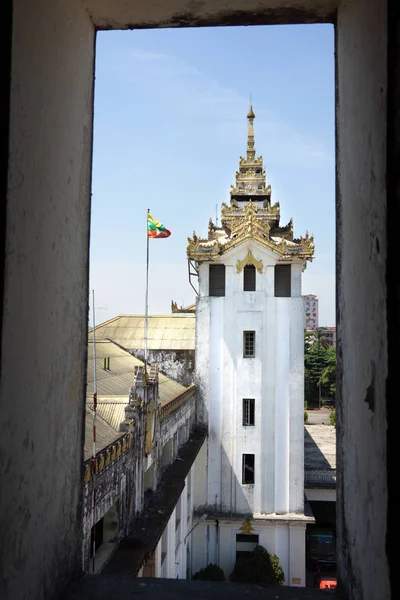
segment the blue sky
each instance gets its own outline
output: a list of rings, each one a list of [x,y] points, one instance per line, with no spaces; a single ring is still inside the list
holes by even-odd
[[[263,155],[268,181],[272,186],[272,202],[280,201],[282,225],[293,216],[295,236],[309,232],[314,234],[316,248],[314,261],[308,265],[303,277],[303,292],[320,296],[320,325],[335,325],[335,159],[334,136],[334,41],[332,25],[301,26],[247,27],[100,32],[97,36],[90,269],[90,288],[95,290],[96,324],[122,313],[143,314],[145,290],[146,210],[173,232],[169,239],[150,241],[149,311],[154,314],[170,314],[171,299],[180,305],[194,302],[194,293],[188,282],[186,254],[187,237],[195,230],[198,235],[206,235],[209,217],[215,219],[216,205],[229,201],[229,185],[234,182],[239,156],[245,154],[247,130],[246,116],[251,92],[255,115],[255,139],[257,154]]]

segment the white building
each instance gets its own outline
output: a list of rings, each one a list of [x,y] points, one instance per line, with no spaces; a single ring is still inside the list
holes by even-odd
[[[218,563],[229,577],[237,557],[252,550],[257,542],[279,557],[287,585],[305,586],[305,530],[312,517],[304,515],[304,416],[303,411],[304,371],[304,327],[301,276],[308,260],[312,260],[314,249],[313,237],[293,238],[293,220],[283,227],[279,226],[280,214],[279,203],[271,204],[271,186],[267,186],[262,157],[256,158],[253,127],[254,113],[251,107],[248,116],[248,141],[246,158],[240,158],[236,181],[230,192],[230,205],[222,204],[221,227],[216,227],[210,219],[207,239],[200,239],[194,233],[188,244],[188,257],[199,273],[199,294],[196,311],[196,383],[198,387],[198,417],[208,425],[208,440],[196,460],[195,483],[195,513],[208,516],[192,533],[192,572],[212,563]]]

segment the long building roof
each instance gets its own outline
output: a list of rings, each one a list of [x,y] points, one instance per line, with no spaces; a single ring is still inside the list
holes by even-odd
[[[100,401],[103,397],[117,402],[119,398],[122,402],[127,401],[130,388],[133,384],[133,374],[135,366],[143,366],[143,362],[136,358],[113,342],[106,340],[102,340],[98,341],[96,336],[96,373],[97,393]],[[184,386],[164,375],[159,372],[159,399],[161,403],[176,395],[185,389]],[[89,342],[88,349],[87,390],[88,397],[93,395],[94,373],[94,353],[93,342]],[[104,369],[104,359],[109,359],[109,368]]]
[[[175,313],[171,315],[150,315],[148,321],[148,350],[195,350],[195,313]],[[107,340],[112,340],[124,348],[137,350],[144,349],[144,341],[145,319],[143,315],[120,315],[96,326],[96,341]],[[93,329],[89,329],[89,341],[93,340]]]

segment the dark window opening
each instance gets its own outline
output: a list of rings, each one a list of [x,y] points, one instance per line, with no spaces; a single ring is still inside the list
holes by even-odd
[[[209,296],[225,296],[225,265],[209,265]]]
[[[244,534],[236,534],[236,561],[240,558],[248,558],[255,547],[259,542],[259,536],[255,534],[246,535]]]
[[[291,297],[291,265],[275,265],[275,297]]]
[[[243,356],[246,358],[250,358],[255,357],[255,331],[245,331],[243,334]]]
[[[253,399],[243,399],[243,426],[254,426],[255,424],[255,400]]]
[[[255,454],[243,454],[242,478],[242,484],[254,484],[255,480],[254,474],[255,458]]]
[[[243,286],[244,291],[255,291],[256,289],[256,270],[254,265],[246,265],[244,268],[244,288]]]

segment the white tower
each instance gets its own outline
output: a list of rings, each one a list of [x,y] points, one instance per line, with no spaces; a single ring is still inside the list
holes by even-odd
[[[188,257],[196,266],[199,276],[199,295],[196,308],[196,381],[199,391],[199,415],[208,427],[208,440],[197,466],[195,504],[199,514],[205,513],[209,516],[193,533],[193,566],[194,572],[210,562],[220,564],[227,576],[232,572],[236,559],[259,543],[279,557],[288,585],[305,585],[305,528],[309,519],[304,514],[304,327],[301,276],[308,260],[312,260],[314,249],[313,237],[293,239],[293,220],[285,227],[279,227],[279,203],[271,204],[271,186],[267,186],[262,156],[256,159],[253,124],[255,116],[251,106],[248,115],[248,138],[246,158],[240,158],[236,181],[230,192],[230,205],[222,204],[220,228],[209,222],[208,239],[190,238],[187,250]]]

